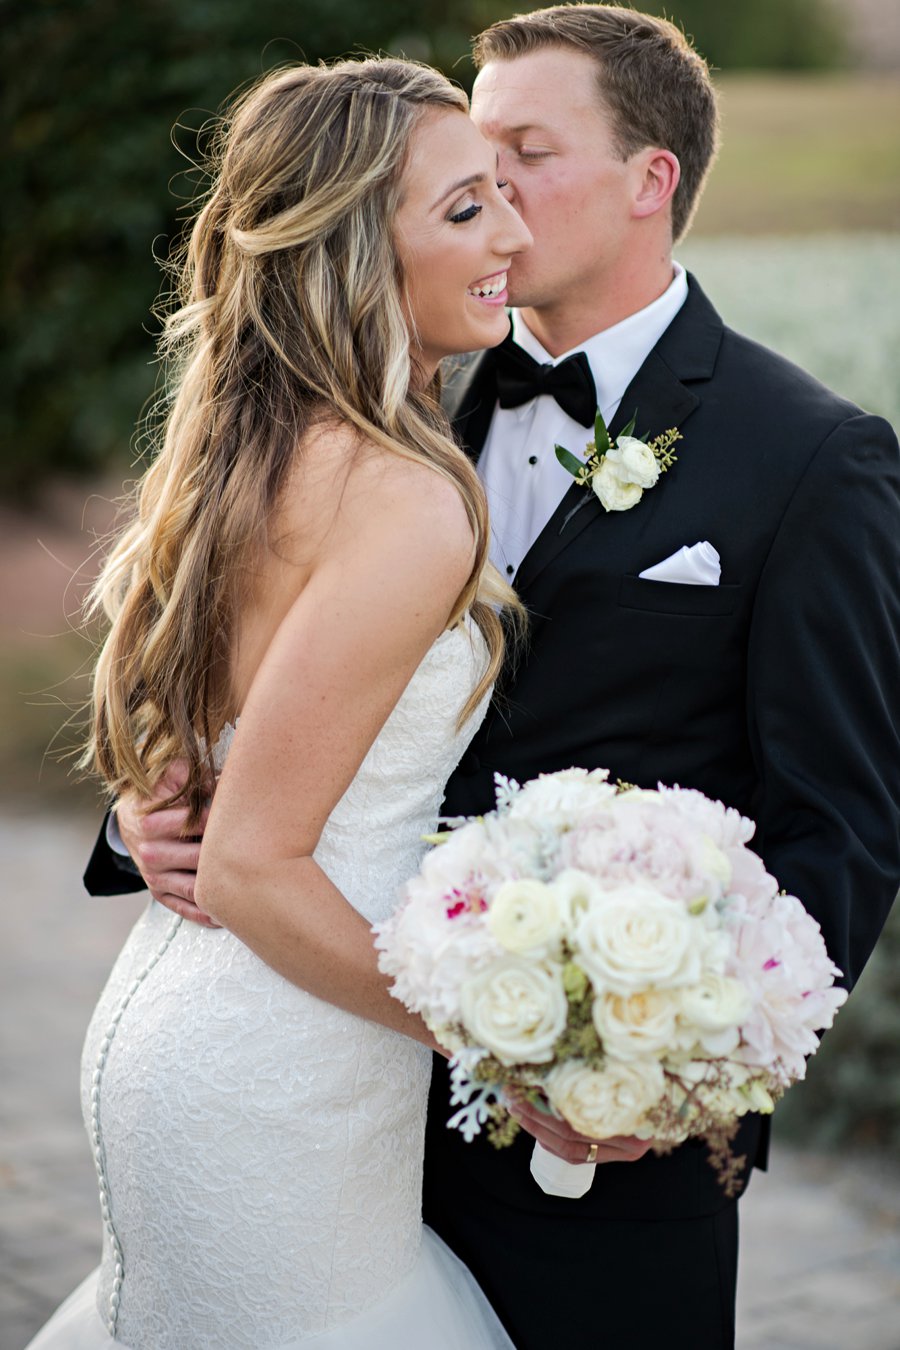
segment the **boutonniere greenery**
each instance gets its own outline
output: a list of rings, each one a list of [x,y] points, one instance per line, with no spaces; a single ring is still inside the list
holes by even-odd
[[[595,421],[594,439],[586,445],[587,456],[584,462],[564,447],[556,444],[555,450],[558,461],[575,478],[576,484],[591,488],[606,511],[627,511],[639,502],[645,490],[653,487],[662,473],[668,470],[677,460],[672,447],[683,437],[676,428],[671,428],[650,440],[638,438],[633,435],[637,414],[613,441],[598,409]],[[567,516],[564,528],[574,511]],[[579,510],[584,500],[574,510]]]

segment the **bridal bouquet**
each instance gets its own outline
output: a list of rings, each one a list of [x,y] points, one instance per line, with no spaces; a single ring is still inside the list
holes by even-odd
[[[497,1144],[511,1141],[518,1124],[502,1108],[504,1088],[556,1111],[578,1131],[595,1139],[628,1134],[651,1140],[663,1152],[691,1137],[704,1138],[724,1188],[733,1194],[743,1160],[732,1158],[729,1146],[741,1114],[770,1111],[787,1086],[805,1075],[806,1060],[845,999],[818,925],[794,896],[784,894],[748,845],[754,823],[697,791],[663,787],[651,792],[608,782],[608,772],[573,769],[539,777],[523,786],[497,776],[496,809],[485,817],[457,823],[427,855],[394,914],[376,929],[381,969],[394,977],[393,994],[422,1018],[450,1051],[456,1126],[469,1140],[485,1125]],[[532,1169],[544,1188],[559,1194],[583,1193],[594,1174],[590,1166],[560,1163],[537,1144]],[[586,1180],[571,1189],[564,1172]]]

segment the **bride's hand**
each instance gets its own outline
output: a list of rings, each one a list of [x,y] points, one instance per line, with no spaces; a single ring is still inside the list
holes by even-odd
[[[592,1160],[597,1163],[633,1162],[644,1156],[651,1147],[651,1141],[625,1136],[612,1137],[602,1140],[595,1140],[576,1131],[564,1120],[507,1093],[506,1104],[514,1118],[549,1152],[569,1163],[582,1164],[587,1161],[591,1145],[598,1144],[597,1151]]]
[[[182,788],[187,776],[186,765],[176,760],[161,778],[149,800],[132,793],[125,793],[116,805],[116,821],[123,842],[154,899],[185,919],[210,927],[219,926],[194,903],[194,887],[200,849],[200,840],[206,823],[207,809],[188,836],[188,808],[174,805],[155,812],[149,809],[155,802],[164,800]]]

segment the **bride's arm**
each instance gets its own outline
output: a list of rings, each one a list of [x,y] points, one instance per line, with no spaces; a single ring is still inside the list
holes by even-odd
[[[456,488],[428,470],[401,462],[372,476],[371,490],[346,496],[305,585],[273,639],[253,679],[214,799],[200,854],[195,896],[198,906],[231,931],[282,975],[320,998],[412,1036],[432,1047],[435,1043],[422,1022],[388,994],[388,980],[379,973],[369,924],[356,912],[312,858],[321,831],[425,653],[444,628],[471,569],[474,540]]]

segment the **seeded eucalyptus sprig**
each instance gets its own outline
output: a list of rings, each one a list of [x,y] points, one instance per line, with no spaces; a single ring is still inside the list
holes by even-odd
[[[648,446],[653,452],[659,464],[662,473],[667,470],[678,460],[671,448],[677,441],[683,439],[681,433],[675,428],[670,428],[648,442]]]

